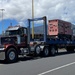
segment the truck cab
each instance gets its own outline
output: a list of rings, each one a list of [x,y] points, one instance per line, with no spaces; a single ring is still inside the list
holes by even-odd
[[[26,27],[18,26],[11,26],[9,27],[8,27],[4,35],[0,37],[0,59],[5,60],[7,60],[9,62],[14,62],[18,57],[18,55],[22,55],[28,53],[26,49],[28,47],[27,40],[27,28]]]
[[[27,46],[27,28],[26,27],[16,26],[11,26],[9,27],[8,27],[5,33],[5,36],[16,37],[15,41],[17,41],[17,44],[22,44],[23,46],[23,43],[25,47],[25,43]],[[18,38],[19,38],[19,39],[18,40]]]

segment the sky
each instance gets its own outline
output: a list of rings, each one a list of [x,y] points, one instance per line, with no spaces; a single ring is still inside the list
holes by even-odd
[[[47,16],[47,20],[55,19],[59,19],[71,22],[71,23],[75,24],[75,0],[34,0],[34,14],[35,18],[40,17]],[[2,11],[0,10],[0,35],[2,32],[2,24],[3,26],[3,30],[6,30],[7,27],[10,26],[11,22],[13,26],[17,25],[19,24],[23,26],[27,26],[27,19],[32,18],[32,0],[0,0],[0,9],[3,9],[4,9],[3,14],[3,25],[2,22]]]

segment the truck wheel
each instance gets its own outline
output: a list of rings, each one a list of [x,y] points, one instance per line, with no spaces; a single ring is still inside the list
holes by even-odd
[[[39,56],[41,52],[41,49],[39,45],[38,45],[36,46],[35,47],[35,56]]]
[[[13,62],[17,61],[18,55],[15,49],[14,48],[10,48],[6,53],[6,61],[9,62]]]
[[[43,56],[45,57],[49,56],[49,52],[50,54],[49,49],[48,47],[45,47],[43,51]]]
[[[54,55],[55,57],[56,51],[55,47],[52,47],[50,51],[50,53],[53,57]]]

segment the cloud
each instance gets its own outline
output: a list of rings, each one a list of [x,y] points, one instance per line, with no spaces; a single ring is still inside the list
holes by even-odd
[[[74,9],[75,5],[75,0],[53,0],[55,1],[49,0],[34,0],[34,13],[35,17],[38,17],[47,16],[48,19],[56,19],[56,18],[68,21],[73,22],[75,21],[75,7]],[[32,14],[32,0],[0,0],[0,7],[4,9],[5,9],[4,14],[4,19],[14,19],[20,22],[25,20],[29,18],[31,18]],[[0,12],[0,20],[1,18],[1,10]]]

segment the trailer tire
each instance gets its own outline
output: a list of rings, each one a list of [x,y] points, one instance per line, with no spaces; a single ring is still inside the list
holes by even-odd
[[[16,62],[18,58],[18,56],[17,52],[15,48],[9,48],[7,52],[6,53],[6,61],[10,63]]]
[[[43,51],[43,55],[44,57],[48,57],[50,53],[49,50],[49,48],[48,47],[44,47]]]
[[[55,47],[51,47],[51,48],[50,52],[51,56],[55,56],[56,55],[56,51]]]

